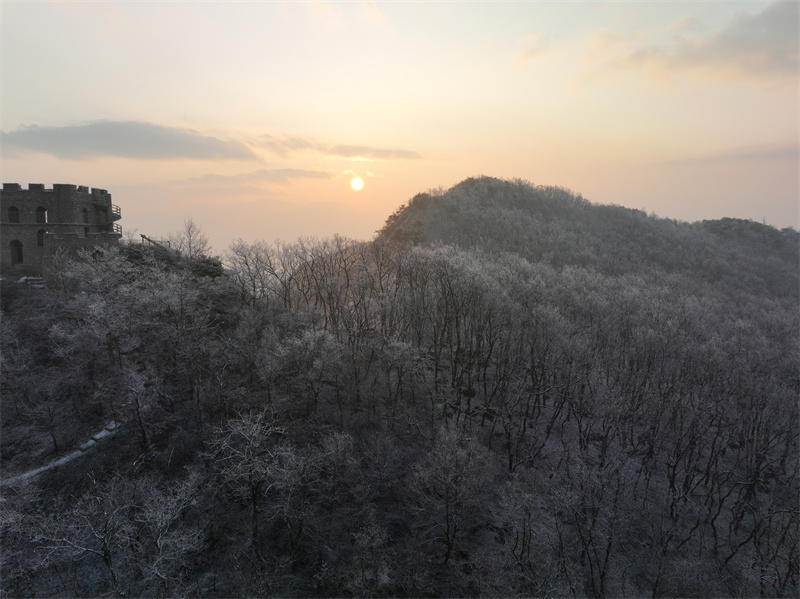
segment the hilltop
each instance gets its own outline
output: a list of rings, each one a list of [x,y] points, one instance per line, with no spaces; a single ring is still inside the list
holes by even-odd
[[[635,274],[660,275],[679,274],[716,284],[720,283],[759,294],[796,299],[800,285],[800,233],[792,228],[780,229],[747,220],[727,218],[690,223],[648,215],[644,211],[613,205],[594,204],[565,188],[549,186],[536,186],[521,180],[510,181],[487,177],[467,179],[449,189],[418,194],[389,217],[377,238],[423,245],[436,243],[451,244],[465,249],[476,248],[490,252],[513,252],[532,262],[543,262],[557,267],[580,266],[610,275]]]

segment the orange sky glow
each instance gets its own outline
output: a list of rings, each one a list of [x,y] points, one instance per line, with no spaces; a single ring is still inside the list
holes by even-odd
[[[237,238],[252,241],[338,234],[368,240],[391,213],[415,194],[481,174],[569,188],[594,202],[618,204],[685,221],[728,216],[763,221],[778,227],[798,227],[798,2],[635,3],[631,2],[294,2],[98,2],[2,3],[2,181],[18,183],[71,183],[108,189],[123,212],[122,228],[130,235],[167,236],[191,216],[209,236],[218,253]],[[364,183],[358,191],[350,183],[357,177]]]

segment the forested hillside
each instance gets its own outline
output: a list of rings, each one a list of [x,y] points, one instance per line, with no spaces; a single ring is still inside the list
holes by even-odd
[[[700,281],[746,289],[750,294],[798,297],[798,253],[800,233],[793,229],[780,230],[755,222],[728,218],[691,224],[649,216],[645,212],[616,206],[595,205],[565,189],[556,187],[534,187],[523,181],[505,181],[487,177],[467,180],[446,191],[419,194],[390,217],[380,233],[381,238],[427,244],[438,242],[470,249],[517,254],[531,262],[544,262],[554,267],[577,266],[611,275],[634,274],[660,276],[682,273]]]
[[[1,474],[4,480],[66,455],[113,419],[118,430],[63,466],[2,486],[2,592],[4,596],[553,596],[797,596],[800,560],[798,498],[800,239],[798,232],[735,219],[682,223],[615,206],[597,206],[565,190],[481,177],[416,197],[390,217],[373,242],[302,239],[292,243],[234,242],[220,261],[129,244],[62,264],[58,285],[42,291],[3,281]]]

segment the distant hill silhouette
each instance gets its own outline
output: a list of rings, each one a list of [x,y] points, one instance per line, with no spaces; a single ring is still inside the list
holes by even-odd
[[[557,267],[580,266],[611,275],[632,274],[685,274],[709,282],[747,289],[751,293],[797,298],[800,287],[799,272],[800,233],[792,228],[780,229],[747,220],[728,218],[689,223],[647,214],[643,211],[620,206],[594,204],[564,187],[536,186],[521,180],[512,181],[483,176],[466,180],[449,189],[418,194],[388,218],[378,237],[382,239],[422,244],[442,243],[492,252],[513,252],[530,261],[545,262]]]

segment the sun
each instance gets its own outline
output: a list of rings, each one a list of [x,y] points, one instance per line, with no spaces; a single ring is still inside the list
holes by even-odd
[[[351,181],[350,183],[352,188],[357,191],[361,190],[363,187],[364,183],[362,179],[357,177],[354,177]]]

